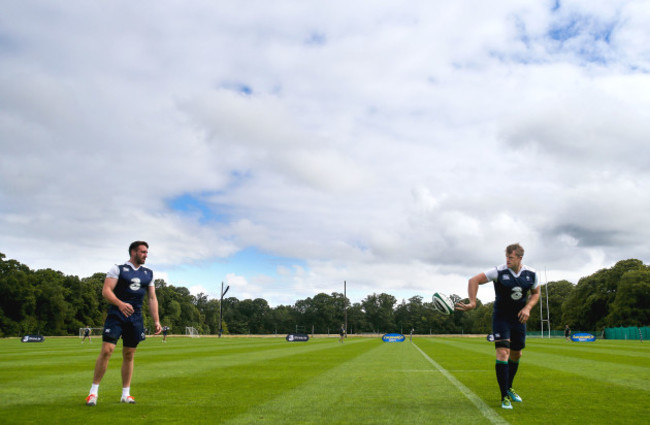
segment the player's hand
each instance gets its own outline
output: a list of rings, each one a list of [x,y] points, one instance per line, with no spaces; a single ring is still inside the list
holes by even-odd
[[[130,316],[134,313],[134,309],[132,305],[128,303],[124,303],[124,302],[119,306],[119,310],[123,313],[125,317],[129,317]]]
[[[458,301],[455,305],[454,309],[460,311],[467,311],[472,310],[476,308],[476,302],[474,301],[470,301],[466,303]]]
[[[155,330],[154,334],[157,335],[161,333],[162,329],[161,324],[158,322],[156,322],[155,325]]]
[[[530,314],[530,309],[529,309],[525,307],[518,313],[518,318],[520,322],[520,323],[525,324],[529,318]]]

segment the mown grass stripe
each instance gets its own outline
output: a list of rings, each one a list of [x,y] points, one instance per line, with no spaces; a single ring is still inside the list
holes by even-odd
[[[485,418],[494,424],[500,424],[504,425],[508,423],[492,409],[479,397],[467,387],[458,380],[450,373],[436,362],[423,351],[420,348],[417,344],[412,344],[428,362],[446,378],[468,399],[472,402]]]
[[[207,375],[213,370],[250,365],[327,349],[326,340],[319,340],[309,344],[295,343],[291,344],[280,340],[268,341],[264,344],[254,343],[247,345],[238,343],[234,349],[226,349],[213,340],[211,346],[204,346],[186,339],[180,347],[174,347],[168,344],[161,346],[142,345],[136,354],[136,363],[134,379],[134,390],[160,378],[173,379],[190,374]],[[43,357],[39,361],[28,364],[24,362],[10,362],[14,367],[2,375],[4,385],[0,387],[0,399],[7,404],[25,405],[30,403],[29,398],[24,397],[25,393],[35,391],[45,385],[55,385],[64,386],[69,382],[83,382],[83,388],[90,385],[94,366],[99,350],[99,345],[81,361],[66,362],[67,354],[61,352],[59,357]],[[119,372],[122,353],[121,346],[117,346],[109,363],[109,368],[102,383],[100,390],[117,388],[121,379]],[[50,398],[64,398],[68,394],[57,391],[49,395]],[[48,374],[53,368],[57,369],[57,374]],[[65,380],[61,382],[60,374],[65,373]],[[19,391],[12,391],[12,387],[19,388]],[[354,344],[363,341],[358,340],[350,342]]]
[[[472,402],[422,355],[421,350],[512,425],[587,424],[628,425],[644,417],[649,386],[638,386],[650,380],[650,345],[623,341],[598,341],[594,343],[570,343],[560,340],[530,340],[514,385],[525,400],[510,411],[499,410],[498,389],[494,375],[494,346],[481,338],[421,338],[402,343],[383,343],[377,338],[350,338],[342,345],[335,339],[314,338],[307,343],[288,343],[282,339],[230,338],[172,339],[166,345],[155,339],[147,340],[138,350],[132,391],[139,403],[132,406],[119,405],[121,348],[116,351],[100,389],[100,404],[94,409],[83,405],[100,345],[80,344],[78,339],[47,339],[44,344],[23,344],[19,341],[0,339],[0,416],[2,424],[84,424],[90,423],[223,424],[234,425],[262,417],[268,423],[286,424],[305,423],[302,416],[309,413],[313,424],[408,424],[451,423],[461,425],[491,423]],[[611,384],[617,379],[634,385]]]
[[[225,422],[230,425],[271,424],[384,424],[413,424],[452,423],[474,424],[489,423],[465,398],[459,396],[451,384],[428,364],[422,356],[408,343],[390,344],[369,340],[374,348],[344,362],[265,403],[254,406],[248,411]],[[412,371],[427,372],[414,375]]]

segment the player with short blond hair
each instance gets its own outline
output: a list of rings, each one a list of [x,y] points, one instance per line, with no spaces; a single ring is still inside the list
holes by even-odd
[[[522,246],[517,243],[507,246],[506,251],[506,263],[479,274],[469,279],[468,286],[469,303],[460,302],[456,304],[455,310],[466,311],[476,308],[476,302],[479,285],[484,284],[490,281],[494,282],[495,296],[492,325],[496,354],[496,374],[501,394],[501,406],[505,409],[512,409],[511,401],[522,402],[522,398],[512,388],[514,378],[517,372],[522,351],[525,346],[526,330],[526,323],[530,316],[530,311],[539,299],[540,293],[538,273],[534,269],[522,264],[524,250]],[[526,296],[530,292],[530,297]]]

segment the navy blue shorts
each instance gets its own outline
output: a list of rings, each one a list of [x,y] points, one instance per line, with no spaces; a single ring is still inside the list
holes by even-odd
[[[525,347],[526,331],[526,325],[520,322],[515,318],[506,319],[501,317],[493,316],[492,323],[493,334],[496,341],[503,340],[510,340],[510,349],[517,351],[521,350]]]
[[[109,312],[104,325],[103,335],[102,340],[109,343],[116,344],[121,336],[125,347],[135,348],[141,341],[145,340],[145,336],[143,320],[141,313],[135,313],[126,318],[122,313]]]

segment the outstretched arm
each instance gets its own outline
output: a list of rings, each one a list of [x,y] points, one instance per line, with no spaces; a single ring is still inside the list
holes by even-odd
[[[469,302],[465,303],[461,301],[455,304],[455,310],[463,311],[467,311],[476,308],[476,303],[479,284],[480,285],[488,282],[488,279],[485,273],[480,273],[469,279],[468,284],[468,294]]]

